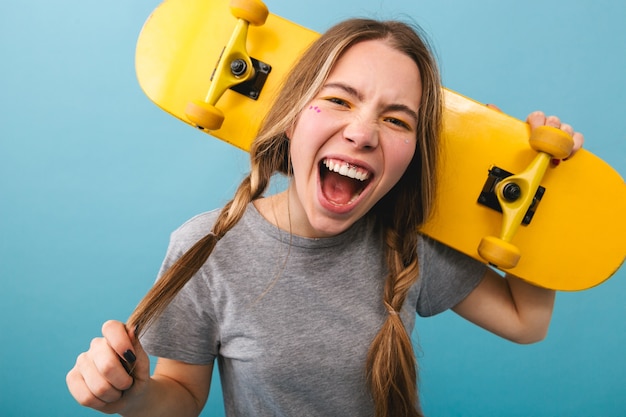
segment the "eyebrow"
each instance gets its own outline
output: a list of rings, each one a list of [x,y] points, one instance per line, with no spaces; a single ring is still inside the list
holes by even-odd
[[[323,86],[322,89],[331,88],[337,88],[344,91],[351,96],[361,101],[363,100],[363,96],[359,91],[352,87],[346,84],[342,83],[328,83]],[[405,113],[410,117],[417,123],[419,119],[417,112],[413,110],[409,107],[403,104],[391,104],[385,107],[385,111],[397,111]]]
[[[323,89],[330,88],[337,88],[358,99],[361,100],[363,99],[362,94],[361,94],[354,88],[346,84],[342,83],[328,83],[323,86]]]

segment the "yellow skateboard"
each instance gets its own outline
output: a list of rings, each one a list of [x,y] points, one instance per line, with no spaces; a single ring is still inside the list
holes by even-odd
[[[433,215],[422,229],[423,233],[473,257],[542,287],[560,290],[582,290],[598,285],[617,271],[626,258],[626,185],[618,173],[589,151],[581,150],[570,160],[557,166],[550,165],[550,159],[568,156],[572,140],[557,129],[543,127],[530,136],[527,124],[446,89],[443,141],[439,178],[439,189]],[[162,109],[189,124],[244,150],[248,149],[283,77],[300,54],[319,34],[270,13],[261,0],[165,0],[152,14],[143,27],[136,48],[136,69],[140,85],[148,97]]]

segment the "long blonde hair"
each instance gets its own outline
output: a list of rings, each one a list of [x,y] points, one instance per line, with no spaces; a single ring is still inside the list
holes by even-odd
[[[385,246],[385,256],[389,271],[385,282],[383,304],[390,313],[369,348],[366,366],[368,384],[373,398],[377,417],[420,416],[417,388],[417,367],[410,337],[399,315],[411,285],[418,279],[417,243],[418,228],[428,217],[435,191],[435,168],[442,115],[442,92],[438,69],[430,49],[416,28],[398,21],[380,21],[365,19],[351,19],[340,23],[328,30],[304,53],[285,80],[273,106],[269,111],[250,150],[251,171],[238,187],[232,200],[225,205],[211,231],[183,255],[158,281],[142,300],[129,318],[128,326],[135,329],[138,334],[161,313],[177,293],[205,262],[217,243],[242,217],[249,203],[263,196],[273,175],[277,173],[290,174],[289,141],[285,132],[294,125],[302,109],[318,93],[336,61],[351,46],[362,41],[379,39],[413,59],[419,69],[422,83],[422,93],[418,116],[417,147],[414,157],[403,176],[391,191],[378,202],[369,213],[382,226]]]

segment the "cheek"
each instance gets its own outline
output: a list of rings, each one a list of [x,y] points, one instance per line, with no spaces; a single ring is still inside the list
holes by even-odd
[[[290,140],[290,150],[292,163],[292,167],[294,174],[304,172],[308,172],[314,159],[319,146],[317,138],[314,133],[314,129],[315,123],[305,114],[307,111],[306,109],[295,125],[288,130],[287,134]]]
[[[296,149],[297,152],[311,152],[322,145],[328,138],[328,126],[332,126],[332,121],[329,117],[329,113],[314,105],[309,105],[303,110],[294,126],[288,129],[286,133],[291,142],[291,147]]]
[[[310,105],[304,109],[296,119],[296,123],[288,128],[286,132],[286,136],[290,139],[292,139],[297,126],[307,123],[307,117],[308,117],[307,113],[321,113],[321,109],[318,106]]]
[[[401,142],[403,143],[394,146],[390,153],[387,153],[386,164],[391,169],[390,173],[396,183],[401,178],[412,160],[416,150],[416,146],[414,142],[408,143]]]

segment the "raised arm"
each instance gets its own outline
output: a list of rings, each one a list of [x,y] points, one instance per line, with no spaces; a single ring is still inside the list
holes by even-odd
[[[518,343],[532,343],[542,340],[547,334],[552,314],[555,296],[555,291],[540,288],[509,275],[503,278],[493,270],[488,270],[480,284],[466,298],[453,308],[455,312],[472,322],[500,336]],[[582,147],[584,140],[583,134],[574,131],[571,125],[563,123],[555,116],[547,116],[542,112],[538,111],[530,114],[527,119],[531,129],[544,125],[555,127],[567,132],[574,139],[574,148],[571,156]]]
[[[480,284],[462,301],[453,308],[456,313],[481,327],[509,340],[519,343],[525,344],[537,342],[545,338],[548,330],[552,314],[555,296],[554,291],[537,287],[510,275],[502,277],[489,268]]]

